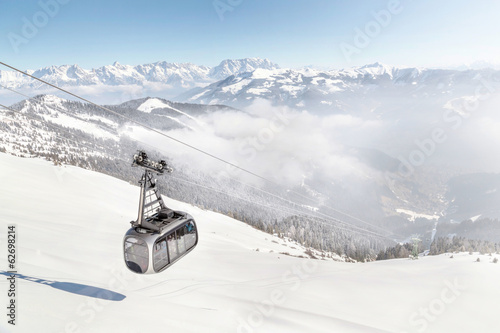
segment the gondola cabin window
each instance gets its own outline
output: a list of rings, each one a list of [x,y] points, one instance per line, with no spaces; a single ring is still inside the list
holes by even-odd
[[[190,221],[188,223],[167,235],[166,239],[168,250],[169,262],[173,262],[179,257],[183,255],[193,247],[197,244],[197,236],[194,223]],[[156,267],[156,256],[155,259],[155,270],[157,270]]]
[[[175,233],[175,231],[173,232],[167,236],[168,251],[170,259],[173,262],[179,255],[177,248],[177,241]]]
[[[191,221],[189,221],[184,227],[184,234],[186,250],[188,250],[195,246],[197,242],[197,233],[195,224]]]
[[[154,270],[157,272],[164,268],[169,262],[168,256],[167,249],[166,239],[163,239],[159,241],[154,245],[153,264]]]
[[[147,271],[149,263],[148,247],[145,241],[139,238],[133,237],[127,237],[124,243],[124,247],[125,259],[127,266],[133,271],[139,273],[143,273]]]

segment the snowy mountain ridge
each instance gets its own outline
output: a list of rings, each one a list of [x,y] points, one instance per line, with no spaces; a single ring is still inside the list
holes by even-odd
[[[22,156],[39,156],[51,159],[55,158],[66,163],[91,156],[96,156],[108,158],[119,156],[121,150],[130,148],[121,147],[123,139],[128,137],[125,130],[127,122],[122,118],[101,110],[97,110],[89,104],[68,100],[52,95],[40,95],[12,105],[12,109],[18,111],[0,110],[1,127],[0,138],[0,150]],[[153,127],[163,130],[185,128],[193,129],[198,123],[195,116],[217,110],[230,109],[224,106],[208,106],[192,104],[183,104],[157,98],[144,98],[107,107],[125,115],[129,118],[148,123]]]
[[[130,65],[123,65],[117,62],[113,64],[93,69],[84,69],[77,65],[52,66],[33,70],[26,70],[27,73],[56,85],[63,86],[76,86],[107,85],[111,86],[128,85],[144,85],[156,83],[166,84],[176,88],[187,88],[207,84],[231,75],[254,70],[258,68],[273,69],[279,68],[279,66],[266,59],[251,58],[234,60],[224,60],[218,66],[212,67],[197,65],[190,63],[171,63],[164,61],[134,66]],[[0,71],[0,84],[13,88],[29,88],[39,87],[40,83],[18,73],[10,71]]]
[[[426,100],[431,96],[448,101],[474,95],[476,88],[486,82],[495,85],[500,82],[500,70],[488,68],[462,70],[396,66],[376,63],[351,68],[323,70],[311,68],[294,69],[282,68],[268,59],[247,58],[235,60],[228,59],[213,67],[196,65],[191,63],[170,63],[165,61],[135,66],[116,63],[89,70],[76,65],[52,66],[36,70],[27,70],[28,73],[59,86],[68,87],[73,91],[100,104],[117,104],[146,96],[155,96],[180,102],[204,104],[222,104],[237,108],[246,108],[258,100],[268,100],[274,105],[284,105],[298,109],[305,109],[315,113],[333,113],[370,112],[379,106],[381,97],[389,96],[405,103]],[[13,71],[0,71],[0,85],[21,91],[27,94],[54,94],[55,90]],[[21,99],[5,90],[0,90],[2,95],[14,102]]]
[[[480,85],[479,80],[499,82],[500,78],[500,71],[491,69],[471,70],[460,71],[454,70],[391,66],[379,63],[375,63],[363,66],[337,70],[319,70],[311,68],[295,69],[272,69],[260,68],[250,72],[238,73],[218,82],[202,87],[196,87],[175,99],[188,102],[209,104],[214,103],[224,104],[240,108],[246,107],[259,99],[271,100],[274,105],[286,105],[296,108],[305,108],[312,111],[323,110],[332,110],[344,112],[357,109],[354,107],[348,108],[352,98],[354,104],[372,94],[385,94],[396,91],[408,93],[410,97],[416,95],[422,96],[434,94],[438,92],[449,95],[472,83]]]
[[[225,79],[229,76],[234,75],[241,73],[250,72],[254,71],[258,69],[265,69],[270,70],[279,69],[280,67],[276,64],[267,59],[253,58],[245,58],[247,59],[234,60],[228,59],[223,61],[217,66],[210,69],[209,74],[210,77],[219,80]]]

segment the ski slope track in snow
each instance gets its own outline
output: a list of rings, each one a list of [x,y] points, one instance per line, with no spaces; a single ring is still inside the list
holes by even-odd
[[[6,234],[8,225],[15,224],[17,229],[16,326],[9,325],[6,306],[0,321],[1,332],[180,332],[498,332],[497,306],[500,293],[500,265],[491,262],[497,256],[463,253],[422,258],[413,261],[404,259],[358,264],[296,257],[304,254],[304,247],[259,231],[228,217],[165,198],[167,205],[174,209],[190,212],[196,220],[200,234],[199,244],[190,254],[164,272],[156,275],[141,276],[129,271],[123,262],[122,239],[136,213],[139,191],[138,187],[105,175],[69,166],[55,166],[41,159],[25,159],[0,153],[0,180],[3,188],[0,194],[0,293],[5,306],[9,285],[7,267]],[[168,183],[168,177],[162,177],[159,181]]]

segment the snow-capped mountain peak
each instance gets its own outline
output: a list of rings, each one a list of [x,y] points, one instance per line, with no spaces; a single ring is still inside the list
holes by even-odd
[[[273,63],[267,59],[253,58],[246,58],[244,59],[240,59],[234,60],[228,59],[224,60],[217,66],[211,69],[209,74],[212,78],[221,80],[229,76],[247,72],[251,72],[260,69],[266,69],[271,70],[280,68],[278,64]]]
[[[391,66],[377,62],[376,62],[372,64],[365,65],[359,68],[361,72],[363,72],[375,75],[380,75],[387,74],[392,77],[393,72],[396,68],[393,66]]]
[[[60,104],[64,102],[66,102],[69,100],[64,99],[54,95],[40,95],[35,97],[35,99],[36,99],[41,103],[49,105],[54,104]]]
[[[136,109],[138,110],[147,113],[151,113],[152,110],[160,108],[164,108],[169,107],[169,106],[160,100],[156,98],[149,98]]]

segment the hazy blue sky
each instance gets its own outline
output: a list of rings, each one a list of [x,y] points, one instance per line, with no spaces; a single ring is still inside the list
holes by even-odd
[[[227,58],[261,57],[268,58],[284,67],[299,67],[309,65],[332,68],[342,68],[377,62],[398,65],[439,66],[452,65],[480,60],[497,61],[500,57],[500,1],[462,0],[385,1],[371,0],[362,1],[348,0],[180,0],[174,1],[86,0],[1,0],[0,5],[0,59],[22,68],[36,68],[45,66],[77,63],[86,69],[116,62],[134,65],[158,61],[187,62],[212,66]],[[378,22],[375,13],[381,13]],[[362,37],[360,31],[369,37]]]

